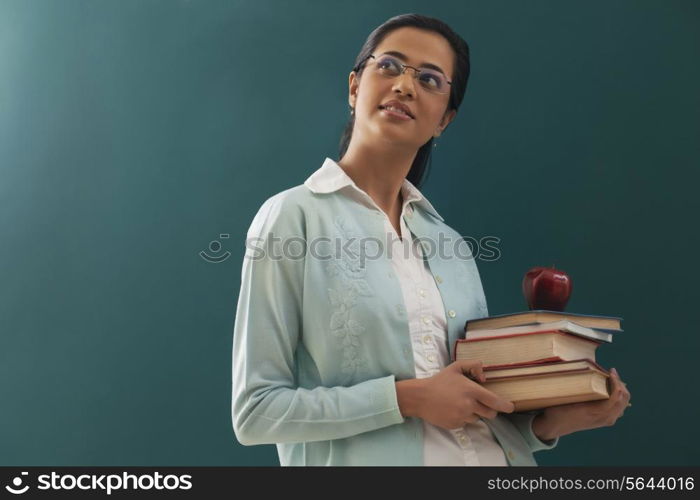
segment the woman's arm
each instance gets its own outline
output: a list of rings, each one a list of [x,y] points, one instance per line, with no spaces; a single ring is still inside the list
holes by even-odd
[[[236,436],[242,444],[248,445],[340,439],[405,421],[398,408],[394,375],[366,381],[349,387],[319,387],[307,389],[297,387],[295,353],[301,334],[304,259],[261,257],[261,251],[250,252],[243,261],[242,280],[234,327],[232,421]],[[272,236],[279,238],[278,251],[286,238],[306,236],[301,208],[291,203],[284,203],[283,195],[278,195],[266,201],[256,216],[248,233],[248,242],[255,241],[255,247],[270,250],[261,244]]]

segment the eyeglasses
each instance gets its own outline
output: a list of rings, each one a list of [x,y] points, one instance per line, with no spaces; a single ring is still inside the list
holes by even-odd
[[[414,70],[414,76],[423,88],[430,92],[440,94],[447,94],[450,90],[448,85],[452,84],[443,74],[435,70],[424,68],[417,68],[404,64],[392,56],[386,55],[382,56],[378,59],[374,55],[370,55],[355,68],[357,72],[369,58],[377,59],[372,66],[375,72],[380,75],[389,78],[395,78],[404,73],[408,67]]]

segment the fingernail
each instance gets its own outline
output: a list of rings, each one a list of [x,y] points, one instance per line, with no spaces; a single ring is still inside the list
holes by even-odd
[[[618,375],[618,373],[616,369],[617,368],[611,368],[611,372],[616,375]]]

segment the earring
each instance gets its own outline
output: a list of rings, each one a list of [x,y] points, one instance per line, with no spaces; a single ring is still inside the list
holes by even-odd
[[[353,115],[354,115],[354,109],[352,106],[350,109],[350,114]]]

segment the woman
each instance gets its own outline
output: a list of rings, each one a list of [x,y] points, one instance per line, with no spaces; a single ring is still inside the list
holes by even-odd
[[[469,71],[468,45],[445,24],[436,19],[410,14],[391,18],[369,35],[348,78],[351,118],[343,138],[337,163],[329,158],[303,184],[274,195],[263,204],[248,230],[248,252],[244,260],[233,345],[233,429],[243,445],[276,443],[281,465],[536,465],[532,452],[555,447],[560,435],[614,423],[626,406],[630,395],[614,371],[612,377],[612,395],[609,400],[549,408],[543,412],[513,413],[513,405],[478,384],[483,378],[480,361],[450,362],[450,348],[463,333],[465,320],[489,315],[475,261],[453,245],[462,240],[418,190],[434,141],[454,118],[465,92]]]

